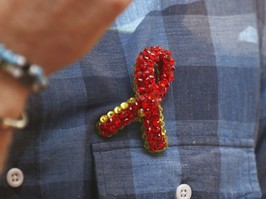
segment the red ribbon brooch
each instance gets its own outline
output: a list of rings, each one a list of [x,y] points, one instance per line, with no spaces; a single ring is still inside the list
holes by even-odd
[[[99,121],[96,123],[99,130],[99,134],[105,137],[110,137],[134,121],[138,121],[142,122],[142,126],[143,132],[142,137],[144,140],[144,147],[148,150],[153,153],[161,151],[168,147],[166,132],[165,128],[164,117],[162,111],[161,103],[174,78],[175,67],[174,66],[175,62],[172,56],[171,52],[159,46],[151,46],[153,47],[146,48],[137,56],[136,61],[134,75],[134,83],[135,97],[131,97],[127,102],[123,102],[105,115],[101,116]]]

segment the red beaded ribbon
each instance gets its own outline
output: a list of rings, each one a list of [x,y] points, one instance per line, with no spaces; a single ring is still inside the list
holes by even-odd
[[[136,120],[141,121],[143,125],[143,131],[142,137],[145,142],[144,147],[153,153],[161,151],[167,148],[168,146],[164,120],[163,122],[164,117],[162,111],[161,103],[174,78],[174,73],[175,69],[174,64],[175,62],[170,51],[166,50],[159,46],[153,46],[143,50],[137,57],[135,67],[134,77],[135,93],[135,97],[130,98],[127,102],[122,102],[120,106],[115,107],[114,110],[110,111],[105,115],[102,116],[97,124],[99,130],[99,134],[106,137],[110,137],[118,131]]]

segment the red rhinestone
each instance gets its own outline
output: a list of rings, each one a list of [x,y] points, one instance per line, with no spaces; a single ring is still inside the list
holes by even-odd
[[[159,91],[160,89],[160,94],[163,98],[164,96],[167,91],[168,90],[164,87],[160,87]]]
[[[173,74],[169,74],[168,79],[169,82],[172,82],[174,78],[174,75]]]
[[[139,102],[137,100],[134,104],[134,107],[139,108]]]
[[[144,126],[147,127],[151,125],[151,121],[149,120],[144,120]]]
[[[149,125],[148,127],[147,125],[146,130],[147,135],[150,134],[151,134],[152,130],[152,129]]]
[[[175,60],[174,59],[170,59],[169,62],[172,66],[173,65],[175,64]]]
[[[153,90],[151,86],[151,84],[147,85],[145,92],[146,91],[145,93],[149,93],[154,91]]]
[[[149,150],[152,152],[156,152],[158,150],[154,147],[156,146],[150,146]]]
[[[143,101],[142,103],[142,107],[145,109],[149,108],[150,107],[150,103],[146,101]]]
[[[134,73],[134,77],[137,79],[141,77],[142,77],[142,72],[140,71],[136,73]]]
[[[139,98],[140,102],[141,101],[147,100],[146,99],[145,95],[140,95]]]
[[[143,87],[139,87],[137,90],[137,92],[141,95],[145,93],[145,88]]]
[[[164,73],[161,75],[161,79],[166,80],[167,79],[167,75]]]
[[[158,137],[158,142],[162,143],[165,142],[165,137],[160,134],[160,137]]]
[[[149,73],[150,74],[154,74],[154,68],[147,68],[147,70]]]
[[[133,110],[132,111],[132,115],[135,117],[132,119],[135,119],[139,117],[138,113],[139,107],[136,106],[132,106]]]
[[[143,79],[139,78],[136,80],[136,83],[139,88],[140,87],[143,85]]]
[[[158,56],[158,50],[154,50],[152,51],[155,55],[155,57],[154,62],[156,58],[157,61],[159,57]]]
[[[134,120],[135,118],[135,117],[134,113],[130,113],[132,114],[129,114],[128,118],[130,122]]]
[[[172,57],[172,52],[168,50],[167,49],[165,53],[170,57]]]
[[[132,105],[132,110],[133,108],[132,112],[137,114],[137,110],[139,109],[139,104],[140,103],[136,102]]]
[[[149,77],[145,79],[144,80],[143,82],[146,87],[149,85],[150,81]]]
[[[169,81],[166,85],[166,86],[167,91],[170,87],[170,85]]]
[[[161,103],[162,101],[162,100],[165,96],[166,91],[163,93],[161,93],[159,94],[161,98],[160,101]]]
[[[159,58],[160,60],[164,60],[165,59],[165,55],[161,53],[159,53]]]
[[[129,118],[125,118],[124,121],[123,121],[125,126],[128,126],[126,125],[130,124],[130,122],[131,122]]]
[[[154,83],[155,81],[155,77],[152,75],[149,76],[149,81],[150,83]]]
[[[148,56],[144,56],[144,57],[145,60],[149,60],[149,57]]]
[[[118,116],[114,116],[112,119],[114,120],[112,121],[115,126],[117,127],[121,127],[121,121],[119,117]]]
[[[163,51],[161,46],[156,46],[156,49],[159,51]]]
[[[151,114],[149,108],[145,109],[144,110],[145,119],[147,119],[151,117]]]
[[[154,84],[151,84],[152,89],[154,90],[158,90],[158,85],[156,83],[152,83]]]
[[[168,81],[166,80],[162,80],[159,82],[159,86],[163,87],[167,87]]]
[[[161,150],[165,148],[166,147],[166,143],[165,142],[161,142],[163,143],[158,144],[158,149]]]
[[[131,114],[131,110],[130,112],[129,108],[125,109],[127,110],[123,110],[126,112],[127,117]]]
[[[165,55],[163,59],[162,59],[164,64],[167,65],[169,64],[169,59],[167,55]]]
[[[122,120],[126,118],[128,116],[126,111],[124,110],[119,114],[119,118]]]
[[[156,97],[155,96],[154,92],[150,92],[152,93],[147,94],[147,99],[152,100]]]
[[[134,112],[133,105],[131,105],[130,107],[129,105],[128,112],[129,117],[130,116],[134,116]]]
[[[153,134],[148,134],[146,137],[149,142],[153,142],[154,140],[155,139]]]
[[[143,78],[145,78],[149,77],[150,73],[150,71],[146,70],[143,74]]]
[[[136,61],[137,63],[138,64],[143,63],[144,59],[142,53],[140,53],[137,57]]]
[[[154,126],[159,126],[160,122],[159,120],[153,120],[152,123]]]
[[[147,64],[149,67],[154,67],[155,63],[154,61],[150,60],[149,61],[148,59]]]
[[[117,127],[113,125],[112,124],[109,128],[109,130],[111,133],[115,133],[117,131]]]
[[[159,126],[155,126],[152,130],[153,133],[156,134],[160,133],[161,132],[161,128]]]
[[[140,65],[136,64],[135,65],[135,73],[138,72],[142,71]],[[135,74],[134,75],[135,77]]]
[[[147,68],[146,64],[142,63],[144,64],[140,64],[139,67],[139,68],[141,71],[145,71]]]
[[[157,104],[158,100],[159,99],[155,98],[151,101],[150,106],[150,108],[151,110],[158,106],[158,102]]]
[[[155,61],[156,57],[156,54],[152,52],[151,52],[149,56],[150,59],[154,61]]]
[[[151,112],[154,117],[158,117],[159,113],[158,107],[157,109],[152,109]]]
[[[173,66],[170,68],[172,72],[174,72],[176,68],[174,67],[176,66]]]
[[[101,131],[105,131],[106,130],[105,126],[99,126],[99,130]]]
[[[147,56],[147,58],[150,54],[151,53],[149,49],[145,48],[143,51],[144,56]]]

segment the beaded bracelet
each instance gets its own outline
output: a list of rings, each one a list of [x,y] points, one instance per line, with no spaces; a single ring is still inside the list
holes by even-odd
[[[25,57],[21,55],[15,54],[10,50],[6,49],[4,45],[0,43],[0,68],[2,69],[12,76],[17,79],[24,85],[31,88],[32,91],[37,92],[42,90],[46,88],[48,84],[48,80],[47,79],[44,75],[44,73],[41,67],[35,64],[32,64],[28,63]]]

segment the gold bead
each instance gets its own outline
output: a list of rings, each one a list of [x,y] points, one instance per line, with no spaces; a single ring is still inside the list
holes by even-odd
[[[119,106],[118,106],[116,107],[115,107],[114,111],[117,115],[118,114],[122,111],[122,108]]]
[[[159,104],[159,109],[161,113],[163,110],[163,109]]]
[[[113,117],[115,113],[113,111],[109,111],[107,114],[108,118],[112,118]]]
[[[164,119],[164,118],[163,114],[160,114],[160,120],[163,121]]]
[[[162,135],[165,136],[166,134],[166,129],[163,128],[162,131]]]
[[[135,103],[136,101],[137,100],[133,97],[131,97],[128,101],[128,103]]]
[[[149,143],[145,141],[144,146],[144,148],[149,149],[150,148]]]
[[[163,121],[161,121],[160,124],[162,128],[165,127],[165,122]]]
[[[108,116],[107,115],[103,115],[102,117],[101,115],[100,122],[103,123],[104,123],[108,121]]]
[[[143,110],[142,108],[138,110],[138,113],[139,117],[144,117],[145,116],[144,109]]]
[[[122,102],[124,103],[120,103],[122,104],[120,105],[123,110],[124,108],[124,110],[128,108],[128,106],[129,106],[127,102]]]
[[[146,133],[143,133],[141,137],[142,137],[143,140],[146,140],[147,138]]]

